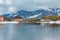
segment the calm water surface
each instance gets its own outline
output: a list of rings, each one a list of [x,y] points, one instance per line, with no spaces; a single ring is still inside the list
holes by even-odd
[[[60,25],[56,24],[0,24],[0,40],[60,40]]]

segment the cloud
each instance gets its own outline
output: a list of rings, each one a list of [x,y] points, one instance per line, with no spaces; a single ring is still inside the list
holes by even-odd
[[[6,3],[8,5],[12,5],[13,4],[12,0],[6,0],[5,4]]]
[[[51,7],[55,8],[58,7],[56,8],[60,7],[60,0],[0,0],[0,6],[1,4],[4,5],[4,9],[6,9],[9,13],[11,11],[12,13],[11,9],[14,9],[12,10],[16,9],[17,11],[20,10],[29,10],[30,11],[38,9],[38,7],[44,6],[45,7]],[[10,8],[11,6],[12,8]],[[2,11],[1,9],[0,11]],[[14,7],[12,7],[12,6],[13,6]]]
[[[35,2],[49,2],[53,0],[51,0],[32,0]]]
[[[16,8],[14,7],[9,7],[8,12],[11,13],[15,12]]]
[[[0,0],[0,4],[4,4],[3,0]]]
[[[60,1],[58,0],[13,0],[14,3],[12,4],[15,6],[19,9],[25,9],[30,10],[34,10],[41,6],[51,7],[55,8],[56,7],[60,7],[59,3]]]

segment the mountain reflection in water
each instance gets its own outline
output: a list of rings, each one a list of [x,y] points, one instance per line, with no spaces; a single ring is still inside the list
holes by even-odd
[[[44,23],[46,24],[0,24],[0,40],[60,40],[60,25],[58,24],[48,24]]]

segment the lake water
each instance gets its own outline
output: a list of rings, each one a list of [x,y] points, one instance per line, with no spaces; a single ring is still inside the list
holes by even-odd
[[[48,24],[44,23],[46,24],[42,23],[40,24],[0,24],[0,40],[60,40],[60,25],[56,24]]]

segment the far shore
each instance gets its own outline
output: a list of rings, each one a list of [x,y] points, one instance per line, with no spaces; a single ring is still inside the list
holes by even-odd
[[[0,24],[3,23],[20,23],[16,21],[2,21],[4,22],[0,22]]]
[[[49,22],[44,22],[42,21],[42,22],[36,22],[37,25],[38,23],[50,23],[50,24],[54,24],[55,22],[56,24],[60,24],[60,21],[49,21]],[[1,23],[21,23],[17,21],[3,21],[3,22],[0,22],[0,25]],[[22,22],[21,22],[22,23]]]

